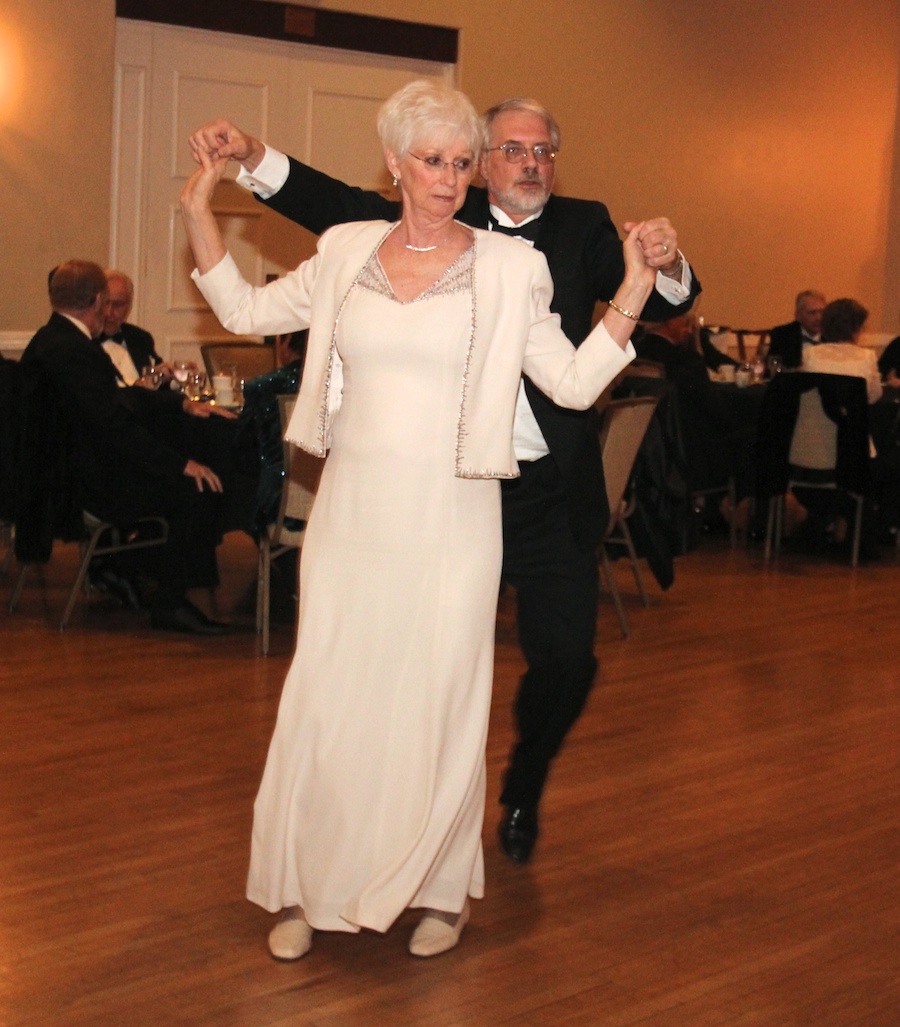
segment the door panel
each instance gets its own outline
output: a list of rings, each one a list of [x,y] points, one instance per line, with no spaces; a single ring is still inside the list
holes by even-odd
[[[453,66],[326,50],[309,46],[123,20],[117,20],[117,64],[116,131],[111,262],[135,278],[136,297],[132,320],[151,330],[164,357],[198,359],[200,342],[231,339],[210,312],[189,277],[192,265],[178,206],[179,192],[194,168],[186,138],[195,127],[216,117],[226,117],[244,130],[317,167],[355,185],[392,192],[375,129],[376,113],[384,99],[408,80],[426,77],[452,83]],[[246,278],[258,285],[269,275],[280,275],[314,253],[315,237],[265,208],[234,183],[235,166],[217,190],[214,208],[228,247]]]

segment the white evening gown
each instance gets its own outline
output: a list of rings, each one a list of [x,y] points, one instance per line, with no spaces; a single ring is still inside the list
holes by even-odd
[[[376,257],[371,259],[343,308],[336,343],[343,363],[343,400],[333,426],[333,440],[302,549],[298,639],[255,807],[248,898],[273,912],[297,903],[313,928],[328,930],[387,929],[407,906],[459,911],[467,897],[483,896],[484,874],[481,843],[485,790],[485,748],[492,681],[495,616],[501,561],[500,491],[498,481],[454,476],[457,424],[472,317],[474,249],[468,250],[437,284],[412,303],[394,300]]]

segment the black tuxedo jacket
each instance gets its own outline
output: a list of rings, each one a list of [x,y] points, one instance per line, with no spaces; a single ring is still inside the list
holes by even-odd
[[[162,363],[162,359],[155,350],[155,344],[152,334],[137,326],[126,322],[121,325],[120,332],[124,344],[139,376],[145,367]]]
[[[779,355],[785,368],[796,368],[802,366],[802,332],[800,322],[795,321],[772,328],[770,334],[770,341],[768,353],[770,356]]]
[[[590,332],[596,301],[611,299],[625,275],[622,243],[603,203],[551,195],[542,213],[536,246],[546,257],[555,286],[551,309],[560,315],[563,330],[577,347]],[[596,546],[607,525],[609,512],[599,452],[596,413],[574,411],[558,407],[525,377],[526,394],[552,456],[566,484],[571,525],[576,538],[585,546]],[[291,159],[289,178],[277,194],[262,202],[317,234],[337,223],[370,219],[398,220],[401,205],[374,192],[352,187]],[[487,190],[470,186],[457,219],[473,227],[486,228],[490,211]],[[676,307],[654,291],[644,309],[644,315],[653,320],[665,320],[689,309],[701,288],[695,277],[690,300]]]
[[[132,487],[134,475],[149,476],[161,488],[181,477],[187,458],[161,442],[154,431],[160,419],[176,416],[181,407],[181,395],[134,387],[122,389],[118,384],[115,369],[105,352],[66,317],[54,312],[46,325],[31,339],[21,358],[23,366],[38,364],[48,378],[63,409],[71,443],[76,478],[93,486],[94,490],[112,490]]]

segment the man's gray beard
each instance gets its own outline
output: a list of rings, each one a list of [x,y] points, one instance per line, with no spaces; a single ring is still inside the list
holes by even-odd
[[[495,193],[493,202],[508,214],[527,216],[534,214],[542,210],[546,203],[549,196],[549,191],[542,191],[540,199],[536,201],[529,193],[529,200],[518,199],[515,193]]]

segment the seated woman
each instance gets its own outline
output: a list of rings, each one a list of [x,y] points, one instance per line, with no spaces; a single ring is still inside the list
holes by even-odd
[[[239,417],[235,442],[243,465],[259,475],[252,529],[255,537],[275,521],[281,496],[284,473],[282,432],[278,395],[297,395],[306,347],[307,329],[275,336],[276,370],[259,376],[245,383],[243,391],[243,406]],[[299,530],[303,525],[286,520],[285,525],[290,530]]]
[[[820,344],[806,348],[803,355],[803,371],[865,378],[869,405],[874,404],[881,398],[883,390],[875,352],[858,344],[869,313],[863,305],[849,297],[828,302],[823,312]],[[837,428],[823,417],[818,392],[809,392],[802,396],[791,452],[792,460],[810,469],[835,467]],[[809,514],[805,532],[809,541],[844,544],[853,506],[849,496],[838,491],[795,488],[794,493]],[[871,504],[867,504],[864,516],[862,555],[872,558],[877,554],[872,545],[874,528]],[[822,424],[832,427],[834,431],[822,431]]]
[[[882,395],[881,376],[874,351],[858,345],[861,333],[868,317],[868,310],[855,300],[843,297],[827,304],[823,312],[822,322],[821,343],[816,346],[807,347],[803,356],[803,370],[815,372],[863,377],[867,383],[867,393],[870,404],[878,401]]]

